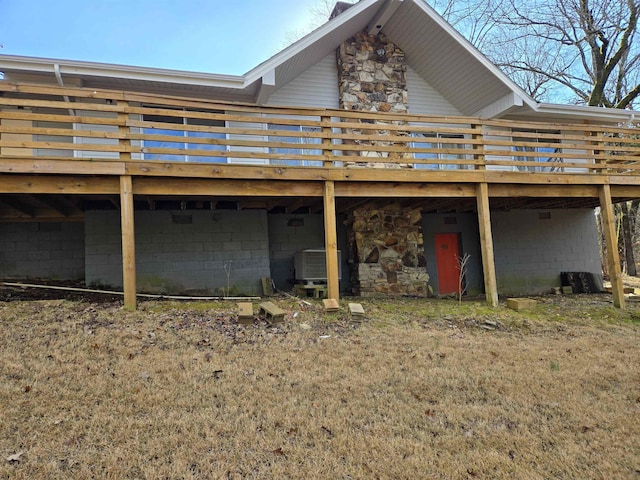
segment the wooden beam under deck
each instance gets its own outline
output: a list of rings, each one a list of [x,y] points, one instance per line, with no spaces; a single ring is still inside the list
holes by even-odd
[[[120,194],[119,179],[117,176],[103,176],[99,177],[83,176],[53,175],[32,175],[10,174],[0,174],[0,193],[27,194],[54,194],[85,195],[101,194],[104,195],[116,195]]]
[[[81,160],[65,159],[49,159],[34,157],[16,157],[14,158],[4,158],[0,159],[0,174],[7,173],[40,174],[65,175],[123,175],[125,172],[125,163],[118,161],[96,161],[85,159]]]
[[[260,180],[163,178],[141,176],[133,178],[134,194],[139,195],[225,196],[323,197],[323,181]],[[0,173],[0,193],[11,194],[115,195],[120,195],[118,176],[106,175],[95,176],[54,174],[48,175]],[[406,197],[411,198],[475,198],[475,185],[471,183],[423,183],[413,182],[405,183],[340,181],[335,183],[336,198]],[[550,198],[588,198],[599,199],[598,185],[534,185],[512,184],[489,184],[488,189],[490,198],[512,198],[527,197]],[[615,199],[640,199],[640,185],[627,185],[611,184],[611,196]]]
[[[323,196],[322,182],[295,182],[252,180],[189,179],[177,178],[173,179],[163,178],[135,178],[134,183],[134,193],[145,195],[174,195],[187,196],[191,195],[220,196],[262,196],[293,197],[304,196],[311,197],[315,196],[319,197]]]

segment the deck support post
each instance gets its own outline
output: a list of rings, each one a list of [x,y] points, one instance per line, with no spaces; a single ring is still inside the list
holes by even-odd
[[[487,305],[494,307],[498,307],[498,297],[492,235],[488,191],[488,184],[484,182],[476,184],[476,193],[478,217],[484,279],[485,292]]]
[[[613,303],[616,308],[625,309],[625,304],[624,293],[622,281],[615,222],[611,194],[610,185],[604,184],[599,187],[599,196],[602,220],[602,224],[607,248],[607,258],[609,270],[609,275],[612,288]]]
[[[324,181],[323,201],[324,209],[324,224],[326,261],[327,283],[328,289],[327,298],[332,299],[339,300],[339,270],[337,248],[337,227],[335,197],[335,186],[334,181]]]
[[[123,275],[124,299],[124,309],[132,311],[136,309],[136,281],[135,258],[134,210],[132,179],[131,175],[124,175],[120,177],[120,199],[121,221],[122,249]]]

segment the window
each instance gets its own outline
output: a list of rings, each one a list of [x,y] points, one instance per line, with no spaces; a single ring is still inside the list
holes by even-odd
[[[203,142],[199,143],[192,143],[201,139],[225,139],[226,135],[221,132],[212,132],[200,127],[225,127],[225,122],[221,120],[201,118],[194,118],[153,115],[144,115],[144,121],[166,124],[168,128],[156,127],[146,127],[142,130],[145,134],[169,137],[175,137],[175,141],[167,139],[157,140],[144,138],[144,148],[155,148],[218,151],[227,151],[226,145],[222,145]],[[227,163],[227,157],[185,154],[163,153],[144,153],[144,159],[152,160]],[[193,127],[182,129],[176,125],[183,125]]]
[[[425,169],[437,169],[441,170],[450,169],[466,169],[470,167],[469,165],[461,165],[455,161],[467,159],[467,155],[455,152],[450,153],[434,152],[416,152],[413,158],[432,161],[428,163],[416,163],[414,168]],[[464,143],[458,143],[447,141],[442,143],[441,139],[464,139],[464,135],[454,134],[429,134],[413,133],[414,139],[412,146],[414,148],[422,148],[442,150],[446,149],[457,150],[463,150],[465,147]]]
[[[322,149],[312,147],[321,144],[321,138],[317,137],[295,136],[281,136],[277,135],[268,137],[270,142],[274,142],[291,144],[291,147],[273,147],[269,149],[269,153],[273,154],[294,155],[322,155]],[[278,130],[290,132],[299,132],[303,133],[310,132],[321,132],[320,127],[314,127],[294,125],[289,125],[269,124],[269,130]],[[273,159],[270,164],[277,165],[304,166],[323,166],[323,161],[307,160],[283,159],[284,160]]]
[[[532,133],[531,137],[521,136],[514,136],[513,141],[522,145],[514,145],[514,152],[530,153],[532,155],[515,155],[514,160],[524,162],[535,162],[540,165],[525,165],[513,167],[516,171],[535,172],[553,172],[562,170],[562,159],[554,155],[560,152],[560,147],[556,147],[550,144],[559,143],[559,139],[555,138],[541,138],[540,135],[547,134],[557,135],[561,132],[556,132],[529,130],[514,130],[514,132],[525,133]]]

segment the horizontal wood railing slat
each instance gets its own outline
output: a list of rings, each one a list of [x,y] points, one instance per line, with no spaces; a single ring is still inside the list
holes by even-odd
[[[471,166],[483,171],[485,166],[520,174],[524,171],[576,175],[593,173],[635,176],[640,169],[640,129],[625,126],[548,123],[410,114],[366,112],[304,107],[259,106],[248,104],[130,92],[0,82],[0,92],[5,92],[0,101],[0,162],[5,162],[2,171],[7,171],[21,158],[50,162],[61,161],[67,171],[77,161],[129,161],[133,160],[158,161],[159,156],[176,157],[167,162],[221,163],[231,159],[256,165],[265,162],[297,168],[335,168],[379,165],[397,168],[416,168],[425,172],[434,169],[463,172]],[[170,122],[159,121],[157,117],[172,118]]]

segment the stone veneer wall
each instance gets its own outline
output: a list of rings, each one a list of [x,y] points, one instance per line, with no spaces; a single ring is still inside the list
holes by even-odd
[[[362,207],[353,211],[347,223],[350,261],[352,265],[352,287],[355,293],[363,296],[380,295],[409,295],[426,296],[428,292],[428,281],[421,228],[421,211],[414,209],[403,209],[398,204],[383,208]],[[339,99],[340,108],[353,111],[403,113],[408,112],[407,65],[404,52],[382,33],[373,35],[361,32],[342,43],[337,52]],[[405,153],[399,147],[397,152],[382,151],[377,147],[388,146],[403,147],[406,143],[383,140],[356,140],[343,140],[345,144],[357,144],[372,147],[359,152],[345,151],[345,155],[361,157],[353,162],[345,162],[345,167],[392,168],[412,168],[411,154]],[[389,126],[405,126],[405,121],[385,119],[381,116],[375,120],[363,119],[360,123],[373,124],[380,128],[370,129],[347,128],[344,132],[358,135],[390,135]],[[394,134],[409,136],[408,132],[394,130]]]
[[[404,52],[383,34],[371,35],[361,32],[342,43],[337,51],[339,103],[341,109],[371,112],[405,113],[408,109],[407,77],[407,66]],[[372,145],[371,150],[356,152],[345,150],[345,155],[375,158],[388,158],[391,162],[368,162],[364,159],[353,163],[347,162],[346,167],[399,168],[410,168],[412,163],[401,163],[402,158],[411,158],[410,153],[377,151],[376,146],[401,146],[404,145],[382,140],[344,140],[344,144]],[[380,130],[346,128],[344,132],[365,135],[387,135],[391,132],[387,127],[391,125],[403,125],[407,122],[395,120],[386,120],[382,119],[362,120],[363,123],[380,125]],[[409,132],[395,131],[395,134],[409,136]]]
[[[352,273],[352,287],[355,293],[362,296],[385,295],[401,295],[428,296],[428,277],[426,269],[421,228],[422,217],[420,209],[404,209],[397,205],[391,205],[383,208],[363,207],[354,210],[348,220],[350,255],[355,264]]]
[[[340,108],[348,110],[359,110],[371,112],[386,112],[405,113],[408,108],[407,84],[406,77],[407,67],[404,52],[390,41],[384,34],[370,35],[364,32],[360,32],[341,44],[337,53],[339,80]]]

